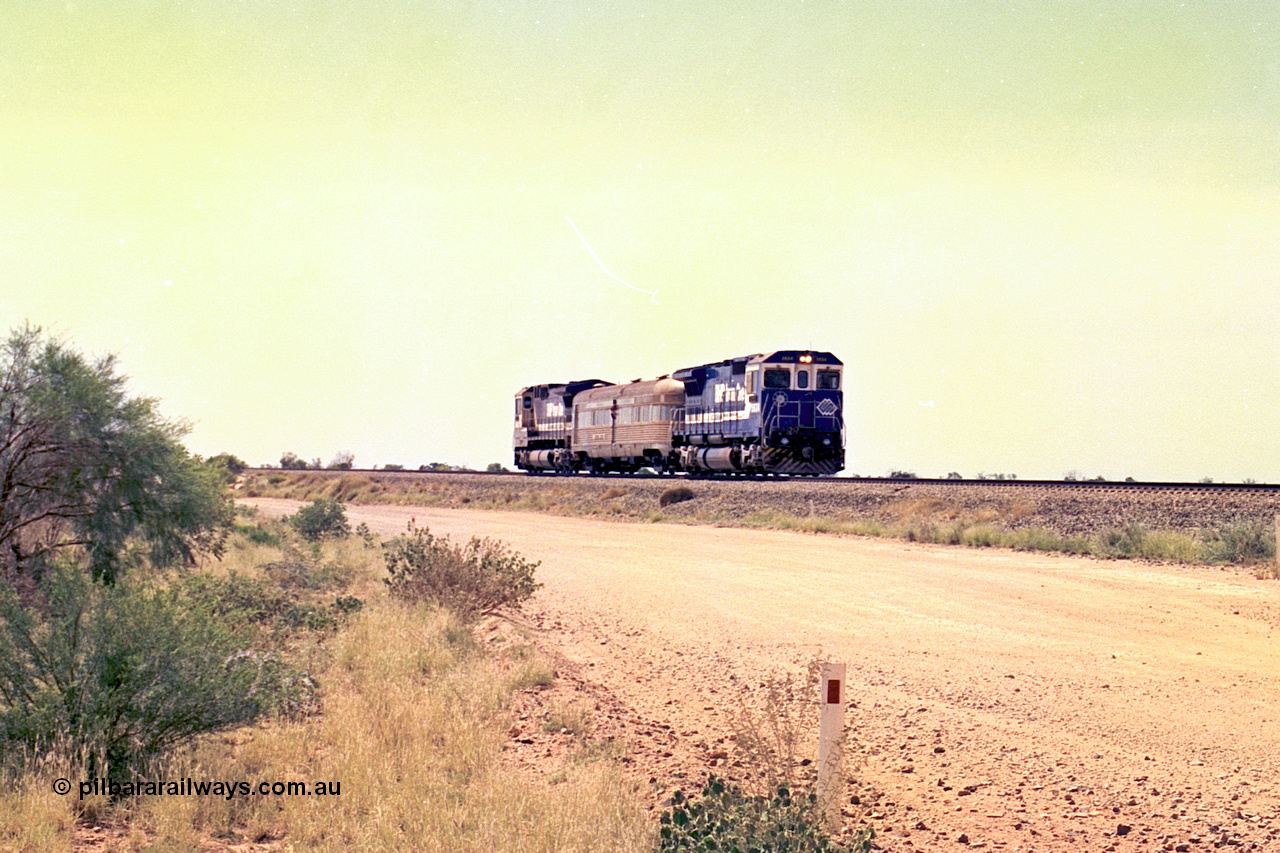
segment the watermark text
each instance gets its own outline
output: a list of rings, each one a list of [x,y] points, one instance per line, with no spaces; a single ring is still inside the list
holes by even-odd
[[[78,782],[79,799],[99,795],[115,797],[146,796],[217,796],[229,800],[235,797],[270,796],[341,796],[341,783],[337,781],[319,780],[310,782],[300,781],[267,781],[253,782],[238,780],[197,781],[188,777],[183,779],[162,781],[139,779],[127,782],[98,778]],[[75,786],[68,778],[58,778],[52,784],[53,791],[60,795],[70,794]]]

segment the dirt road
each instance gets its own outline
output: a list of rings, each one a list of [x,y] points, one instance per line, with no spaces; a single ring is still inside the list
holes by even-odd
[[[520,513],[478,512],[387,506],[350,507],[348,515],[382,533],[400,533],[411,516],[440,534],[499,536],[542,564],[537,575],[546,584],[526,611],[541,628],[539,642],[562,658],[565,675],[596,702],[606,728],[628,739],[636,762],[659,790],[684,775],[690,788],[712,767],[732,773],[732,714],[769,673],[800,673],[815,655],[849,664],[851,767],[846,819],[874,823],[887,850],[989,849],[1010,851],[1280,849],[1280,586],[1236,570],[1185,568],[753,530],[618,523]],[[256,499],[267,512],[296,504]]]

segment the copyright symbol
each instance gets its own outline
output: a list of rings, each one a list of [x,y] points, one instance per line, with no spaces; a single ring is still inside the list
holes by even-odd
[[[57,778],[52,784],[53,791],[57,794],[62,795],[68,794],[71,790],[72,784],[67,778]]]

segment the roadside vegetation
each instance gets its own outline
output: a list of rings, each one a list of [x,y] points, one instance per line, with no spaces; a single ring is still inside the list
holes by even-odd
[[[1135,523],[1121,528],[1108,528],[1089,536],[1072,536],[1037,527],[1008,529],[989,522],[968,520],[932,521],[886,524],[875,520],[845,521],[822,517],[801,517],[783,513],[761,512],[747,516],[743,526],[900,539],[913,542],[983,548],[1006,548],[1011,550],[1052,552],[1108,559],[1142,559],[1165,563],[1253,565],[1259,567],[1259,577],[1274,575],[1270,565],[1275,559],[1275,534],[1273,526],[1260,522],[1241,522],[1194,534],[1149,529]]]
[[[27,747],[10,739],[5,745],[0,796],[0,851],[69,850],[78,827],[95,826],[104,831],[108,849],[124,851],[219,849],[249,842],[320,851],[433,849],[467,851],[652,850],[654,832],[635,788],[609,761],[579,761],[568,767],[556,786],[512,773],[501,758],[513,695],[550,684],[555,672],[506,622],[507,643],[482,643],[479,611],[460,612],[395,594],[385,581],[383,551],[401,546],[355,535],[306,539],[292,524],[240,513],[221,562],[157,577],[153,586],[166,604],[194,625],[225,624],[234,639],[192,663],[202,672],[218,672],[229,659],[237,676],[253,676],[259,705],[203,720],[200,732],[188,731],[124,764],[92,765],[92,755],[65,738]],[[78,796],[78,783],[100,772],[118,780],[177,779],[325,783],[337,796]],[[173,704],[187,713],[222,710],[221,696],[248,697],[252,691],[230,689],[224,694],[187,691]],[[134,618],[129,643],[140,648],[172,639]],[[76,787],[65,797],[51,790],[56,778],[72,779]],[[164,684],[166,692],[182,686],[175,676]]]
[[[161,603],[166,620],[139,620],[137,607],[125,613],[127,625],[104,618],[133,664],[166,659],[154,647],[172,643],[188,671],[166,674],[160,692],[136,688],[126,701],[169,695],[194,725],[178,733],[154,717],[134,722],[133,734],[164,730],[174,735],[161,744],[126,736],[135,753],[107,751],[102,759],[65,735],[28,745],[7,729],[0,772],[0,851],[67,851],[90,828],[103,851],[222,850],[252,844],[322,851],[616,851],[620,853],[704,849],[706,839],[749,843],[744,849],[866,851],[873,835],[867,828],[835,841],[820,829],[806,782],[790,774],[800,764],[789,751],[784,758],[765,731],[779,719],[795,724],[797,703],[773,701],[754,715],[744,711],[743,744],[759,743],[745,756],[760,768],[758,782],[744,790],[714,778],[690,797],[677,792],[657,825],[645,809],[642,785],[622,774],[618,750],[581,750],[554,775],[520,774],[504,758],[516,695],[544,690],[557,679],[553,667],[530,645],[518,623],[485,613],[521,604],[536,587],[533,564],[504,544],[482,539],[459,545],[419,527],[387,541],[372,535],[305,536],[291,517],[272,521],[244,508],[235,517],[221,560],[190,569],[152,570],[148,581],[116,584],[121,597]],[[79,783],[98,774],[121,785],[147,780],[324,783],[327,796],[79,794]],[[555,707],[543,726],[585,734],[592,724],[582,708]],[[203,689],[229,662],[233,679],[219,692]],[[73,781],[69,795],[55,793],[57,779]],[[181,624],[190,636],[163,630]],[[95,669],[94,683],[111,675]]]
[[[650,850],[655,834],[635,789],[609,761],[577,761],[554,784],[513,774],[501,758],[513,695],[551,684],[555,672],[512,627],[503,643],[479,641],[477,625],[500,601],[513,607],[533,590],[533,566],[495,542],[459,549],[481,594],[469,610],[426,595],[400,595],[385,582],[384,546],[365,528],[352,535],[340,501],[322,501],[278,522],[235,511],[226,487],[244,467],[229,453],[204,461],[182,448],[183,425],[160,417],[156,400],[130,396],[111,356],[92,360],[30,326],[13,330],[0,346],[0,850],[44,853],[90,845],[100,851],[228,850],[249,844],[312,850]],[[260,784],[306,784],[312,794],[290,796],[255,790]],[[223,789],[183,793],[178,779]],[[513,592],[493,597],[510,580]]]
[[[1245,566],[1264,578],[1275,575],[1275,529],[1272,520],[1229,519],[1203,528],[1166,529],[1137,523],[1103,527],[1087,534],[1063,533],[1042,525],[1026,524],[1029,508],[1015,502],[1007,507],[970,510],[939,500],[900,499],[862,512],[841,510],[837,516],[813,509],[799,513],[775,509],[732,509],[718,498],[707,499],[705,485],[694,482],[592,480],[528,477],[486,481],[426,478],[382,479],[365,473],[319,476],[307,472],[257,471],[242,482],[242,495],[266,497],[539,512],[657,522],[708,524],[899,539],[911,542],[1071,554],[1106,559],[1141,559],[1167,563]]]

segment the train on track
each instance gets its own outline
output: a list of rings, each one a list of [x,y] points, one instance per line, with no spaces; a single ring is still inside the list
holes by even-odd
[[[781,350],[682,369],[656,379],[617,384],[595,379],[528,386],[515,395],[514,466],[529,473],[635,473],[646,470],[662,475],[682,472],[691,474],[830,476],[844,468],[842,362],[829,352]]]

